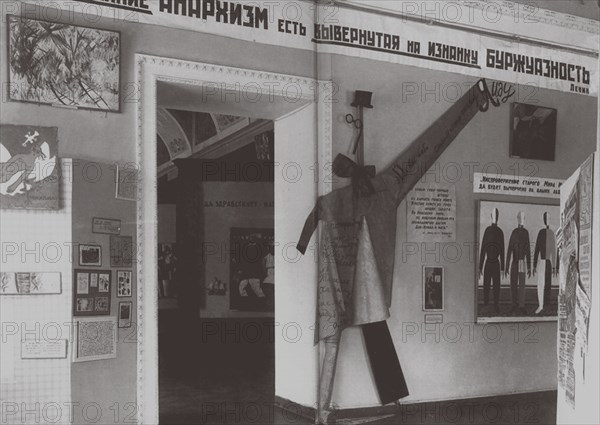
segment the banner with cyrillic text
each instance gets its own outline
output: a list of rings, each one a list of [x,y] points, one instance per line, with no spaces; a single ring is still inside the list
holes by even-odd
[[[558,179],[505,175],[495,174],[491,174],[476,172],[473,176],[473,183],[474,193],[479,193],[536,197],[560,199],[560,190],[563,180]]]
[[[263,0],[251,1],[189,0],[85,0],[61,1],[22,0],[20,9],[11,12],[29,18],[67,21],[72,20],[74,12],[95,19],[99,16],[115,20],[159,25],[190,30],[271,45],[365,58],[432,69],[538,87],[594,96],[598,95],[598,58],[562,50],[478,34],[471,31],[434,25],[342,7],[301,1],[294,2]]]

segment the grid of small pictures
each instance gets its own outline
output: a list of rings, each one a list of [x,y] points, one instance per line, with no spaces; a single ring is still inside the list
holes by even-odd
[[[117,270],[117,297],[130,297],[132,294],[132,272],[128,270]]]
[[[111,270],[97,270],[75,269],[74,274],[73,303],[73,316],[98,316],[110,314],[111,300]]]

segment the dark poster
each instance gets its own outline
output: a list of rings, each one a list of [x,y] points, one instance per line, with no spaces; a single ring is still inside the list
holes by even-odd
[[[274,286],[275,282],[273,245],[274,233],[273,229],[232,228],[230,239],[230,309],[245,311],[274,311]]]
[[[58,143],[56,127],[0,125],[0,209],[59,209]]]

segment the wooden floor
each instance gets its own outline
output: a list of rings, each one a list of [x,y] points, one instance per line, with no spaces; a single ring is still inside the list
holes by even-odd
[[[274,346],[271,341],[238,341],[232,344],[227,337],[205,342],[192,349],[197,351],[190,356],[185,345],[178,344],[164,335],[165,327],[161,325],[161,333],[159,337],[160,387],[160,400],[159,407],[161,424],[232,424],[281,425],[310,424],[315,422],[281,409],[275,405]],[[372,424],[377,425],[416,424],[438,425],[445,424],[523,424],[554,425],[556,414],[556,391],[475,399],[405,405],[398,409],[393,406],[386,406],[378,410],[368,409],[346,410],[334,413],[333,418],[337,424]]]

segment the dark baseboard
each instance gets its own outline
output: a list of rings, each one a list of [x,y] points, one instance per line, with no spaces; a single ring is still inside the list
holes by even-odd
[[[433,402],[411,403],[402,403],[398,406],[392,403],[382,406],[374,406],[370,407],[341,409],[335,412],[335,418],[340,420],[347,419],[358,419],[362,418],[395,415],[404,416],[408,413],[419,412],[434,412],[442,406],[479,405],[504,405],[513,406],[516,399],[525,406],[529,403],[534,403],[538,400],[543,399],[556,399],[557,392],[553,390],[550,391],[545,391],[522,393],[517,393],[502,395],[460,399]],[[316,409],[312,407],[304,406],[276,395],[275,400],[275,405],[282,410],[309,420],[313,421],[316,414]]]

